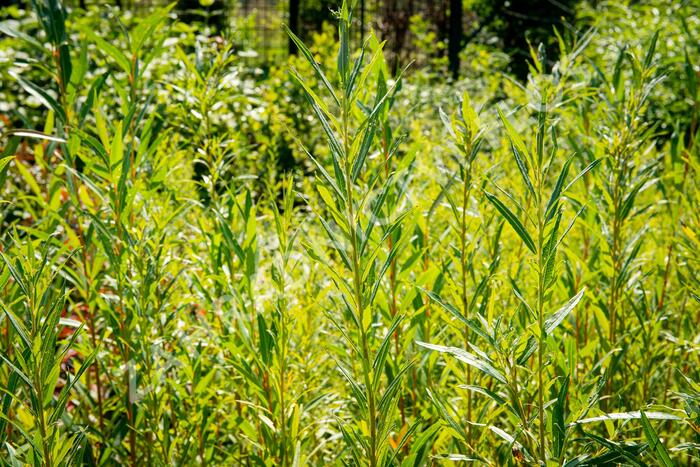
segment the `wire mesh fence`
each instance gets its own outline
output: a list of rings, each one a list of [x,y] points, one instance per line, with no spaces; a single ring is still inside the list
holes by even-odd
[[[178,0],[174,10],[181,20],[187,22],[197,21],[210,27],[218,34],[228,36],[233,42],[241,57],[252,62],[263,64],[272,64],[283,61],[289,53],[288,38],[282,28],[283,24],[294,24],[290,14],[290,6],[297,5],[297,34],[305,41],[310,40],[311,34],[322,29],[324,22],[333,21],[333,10],[337,8],[337,0]],[[448,28],[449,0],[358,0],[355,7],[354,17],[357,46],[369,31],[374,31],[381,40],[387,40],[388,45],[386,52],[390,63],[394,68],[411,60],[421,61],[415,54],[426,46],[417,42],[415,32],[416,27],[434,32],[435,39],[427,53],[433,56],[444,53],[436,45],[445,40]],[[72,8],[97,8],[118,7],[135,15],[144,15],[154,8],[168,5],[170,0],[114,0],[110,1],[88,0],[65,0],[66,5]],[[0,1],[13,4],[13,0]]]
[[[233,28],[234,32],[241,42],[242,54],[259,60],[263,62],[275,62],[283,60],[288,52],[288,41],[281,24],[289,22],[289,9],[288,2],[283,0],[240,0],[235,2],[229,14],[229,26]]]

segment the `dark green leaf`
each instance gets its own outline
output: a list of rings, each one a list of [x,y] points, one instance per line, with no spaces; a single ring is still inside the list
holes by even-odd
[[[532,253],[536,253],[536,248],[532,238],[518,218],[511,212],[509,208],[502,203],[496,196],[487,192],[484,192],[487,198],[496,208],[521,238],[527,247]]]

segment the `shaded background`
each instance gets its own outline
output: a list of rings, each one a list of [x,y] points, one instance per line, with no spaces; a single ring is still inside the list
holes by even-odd
[[[553,47],[552,27],[564,30],[570,28],[569,21],[573,18],[578,0],[356,0],[355,16],[357,40],[370,30],[375,31],[381,40],[387,40],[387,50],[391,64],[394,68],[413,60],[417,66],[427,65],[428,59],[446,58],[452,78],[460,77],[459,53],[469,42],[480,42],[499,47],[511,57],[510,71],[521,80],[527,76],[528,42],[536,45],[542,42],[548,47]],[[250,58],[262,64],[283,60],[286,54],[296,52],[279,26],[284,22],[305,41],[312,33],[322,31],[323,25],[331,23],[338,2],[334,0],[179,0],[175,10],[182,21],[205,22],[219,33],[231,37],[241,50],[250,50]],[[125,0],[108,1],[72,0],[64,2],[67,6],[77,8],[114,5],[137,14],[144,14],[154,7],[166,5],[168,1],[154,0],[141,1]],[[426,50],[417,33],[429,34],[434,48]],[[25,5],[30,2],[2,0],[0,6]]]

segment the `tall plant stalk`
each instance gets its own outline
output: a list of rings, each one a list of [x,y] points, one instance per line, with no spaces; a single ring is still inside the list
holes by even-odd
[[[546,365],[552,351],[548,348],[547,337],[573,310],[583,296],[583,288],[556,312],[549,313],[551,290],[556,282],[557,249],[574,222],[560,235],[560,227],[563,211],[561,205],[564,193],[587,172],[601,161],[594,161],[565,186],[572,158],[565,161],[553,187],[549,188],[548,175],[558,163],[556,158],[558,151],[556,139],[552,139],[548,148],[546,143],[550,128],[547,107],[550,90],[546,84],[539,91],[540,98],[535,135],[531,151],[499,108],[499,114],[504,125],[515,161],[526,187],[526,195],[531,199],[529,210],[519,206],[528,221],[524,223],[496,196],[486,192],[487,197],[519,236],[534,258],[533,267],[537,285],[533,318],[537,351],[536,363],[537,383],[537,444],[538,460],[543,466],[551,458],[558,459],[561,453],[561,433],[564,429],[553,422],[552,429],[555,433],[551,445],[546,435],[547,428],[545,396],[548,386],[547,381],[550,377]],[[528,310],[532,310],[523,297],[517,292],[519,298]],[[535,242],[529,232],[528,225],[535,229]]]
[[[277,294],[275,308],[278,315],[277,318],[279,338],[276,343],[277,355],[277,391],[279,406],[277,417],[277,424],[280,428],[279,457],[280,466],[292,465],[295,439],[290,439],[289,427],[288,400],[293,400],[293,395],[291,389],[287,384],[290,375],[289,360],[290,339],[292,334],[291,327],[293,323],[288,304],[288,277],[293,267],[291,257],[295,244],[298,230],[293,230],[292,224],[294,217],[294,179],[290,177],[283,181],[282,187],[283,195],[282,203],[283,211],[279,210],[276,203],[272,202],[272,208],[277,236],[279,243],[277,258],[271,267],[275,270],[272,275],[277,289]]]
[[[627,330],[626,317],[621,311],[626,300],[625,291],[633,286],[634,276],[633,262],[637,260],[645,228],[633,233],[629,230],[638,195],[649,187],[655,171],[653,163],[639,166],[639,155],[651,141],[653,129],[643,118],[651,91],[664,78],[657,73],[654,57],[658,36],[657,32],[650,40],[644,59],[640,61],[626,49],[621,50],[607,86],[601,87],[601,92],[611,108],[606,108],[606,118],[597,132],[603,137],[599,149],[605,159],[606,171],[601,171],[598,178],[600,214],[607,251],[610,273],[605,312],[608,318],[608,344],[611,349],[616,347]],[[615,385],[614,381],[619,358],[614,356],[608,368],[606,391],[608,396],[613,396]]]
[[[392,447],[388,441],[401,391],[401,379],[410,366],[405,364],[389,380],[383,390],[383,372],[392,339],[404,316],[398,313],[386,327],[386,334],[377,342],[374,304],[384,278],[403,242],[393,242],[381,261],[378,254],[388,245],[387,241],[400,227],[408,211],[400,214],[389,211],[389,221],[379,236],[373,234],[384,209],[391,205],[386,202],[395,182],[396,175],[389,177],[380,191],[372,189],[373,183],[386,169],[386,164],[370,165],[368,155],[375,139],[379,116],[400,81],[400,77],[391,89],[377,87],[378,94],[372,107],[361,106],[361,99],[370,98],[369,80],[382,52],[381,46],[377,47],[367,66],[364,62],[365,48],[361,50],[356,62],[351,63],[349,45],[351,17],[351,8],[344,2],[339,13],[339,33],[340,41],[337,64],[338,89],[334,88],[307,48],[291,31],[287,32],[312,67],[320,83],[333,100],[331,106],[327,105],[296,71],[292,70],[293,75],[301,85],[312,108],[324,131],[328,144],[332,166],[329,172],[312,154],[307,155],[316,166],[321,177],[317,187],[325,210],[331,214],[337,229],[321,217],[321,223],[328,237],[331,250],[342,262],[348,275],[343,275],[307,246],[307,252],[327,270],[340,293],[345,310],[350,319],[346,326],[333,316],[329,316],[340,330],[352,352],[357,354],[360,368],[359,382],[341,364],[341,371],[352,389],[352,393],[365,425],[361,433],[341,424],[343,436],[353,458],[359,464],[376,467],[397,456],[415,428],[409,428]],[[386,308],[392,310],[392,296],[390,291]],[[365,174],[371,180],[368,185],[364,181]]]
[[[452,140],[458,151],[457,161],[459,168],[459,181],[461,189],[459,208],[456,212],[459,237],[459,293],[462,317],[466,320],[472,319],[469,293],[471,289],[469,279],[474,267],[471,263],[473,256],[472,251],[473,247],[468,239],[470,232],[470,225],[468,218],[470,211],[473,183],[473,169],[475,161],[483,142],[483,130],[482,125],[467,93],[464,93],[461,99],[461,105],[459,109],[458,118],[451,120],[441,111],[443,121]],[[467,444],[471,445],[473,438],[473,399],[470,391],[466,390]],[[463,341],[465,350],[470,348],[471,332],[469,325],[465,324],[463,330]],[[468,384],[472,383],[472,367],[467,364],[465,378]]]

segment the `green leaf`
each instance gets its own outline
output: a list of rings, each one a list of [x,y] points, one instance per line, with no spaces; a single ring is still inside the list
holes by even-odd
[[[531,160],[524,143],[514,128],[503,113],[500,108],[497,108],[499,116],[506,130],[506,133],[509,139],[514,157],[515,157],[518,168],[529,191],[534,195],[535,193],[534,187],[529,176],[528,160]]]
[[[437,433],[442,427],[442,422],[437,422],[428,428],[422,431],[416,439],[411,445],[411,453],[418,453]]]
[[[132,52],[136,53],[140,51],[146,41],[151,37],[161,23],[167,19],[169,11],[176,5],[176,2],[172,2],[171,4],[163,8],[156,9],[151,15],[140,21],[130,34],[133,39]]]
[[[323,128],[329,146],[333,164],[336,184],[345,196],[347,195],[344,180],[344,176],[341,167],[345,165],[340,162],[348,157],[343,148],[343,146],[337,138],[324,112],[319,105],[317,100],[318,98],[313,96],[309,92],[305,92],[306,97]]]
[[[545,211],[545,218],[547,222],[550,220],[556,211],[555,207],[557,206],[562,190],[563,185],[568,173],[573,158],[569,158],[565,163],[558,177],[557,181],[546,206]]]
[[[345,86],[346,98],[351,98],[352,93],[355,88],[355,86],[360,69],[364,61],[365,54],[368,41],[365,41],[361,49],[360,55],[355,62],[352,70],[349,76],[348,81]]]
[[[462,349],[458,348],[425,343],[420,341],[416,343],[425,348],[443,353],[447,353],[452,355],[459,360],[477,369],[487,375],[497,380],[502,383],[507,384],[506,378],[496,369],[489,363]]]
[[[19,83],[26,91],[37,99],[48,108],[53,110],[61,122],[65,123],[67,120],[66,114],[62,106],[50,95],[40,87],[35,84],[16,75],[16,78]]]
[[[461,437],[465,442],[468,437],[462,425],[455,420],[453,416],[449,412],[448,406],[447,406],[442,398],[439,393],[434,393],[426,388],[426,392],[443,419],[447,422],[457,435]]]
[[[393,407],[395,407],[395,401],[401,388],[401,383],[402,379],[406,373],[412,366],[412,362],[409,362],[402,367],[394,376],[392,380],[387,387],[378,403],[377,407],[380,418],[388,415]],[[373,382],[374,390],[377,391],[380,377],[375,377],[375,381]]]
[[[55,136],[49,135],[39,131],[26,129],[16,129],[14,130],[10,130],[4,133],[3,136],[9,136],[13,135],[15,136],[32,138],[39,139],[56,142],[65,143],[66,141],[65,139]]]
[[[439,295],[432,291],[419,287],[419,290],[424,293],[433,301],[458,319],[462,323],[468,327],[473,331],[494,346],[497,345],[492,336],[488,335],[475,321],[467,318],[457,308],[443,300]]]
[[[615,412],[593,417],[577,420],[570,425],[579,425],[611,420],[609,421],[613,421],[639,419],[641,418],[641,411],[631,411],[629,412]],[[666,420],[683,420],[679,416],[662,412],[645,412],[645,416],[649,419]]]
[[[528,451],[519,443],[516,440],[514,436],[502,429],[493,425],[489,425],[488,428],[494,433],[509,443],[510,446],[515,446],[521,451],[525,458],[528,464],[532,464],[532,458]]]
[[[506,399],[494,392],[487,388],[481,386],[469,385],[460,385],[459,387],[470,391],[484,395],[490,398],[499,405],[506,406],[511,409]]]
[[[367,402],[365,394],[360,384],[354,380],[350,373],[339,363],[337,363],[337,367],[341,374],[346,380],[349,383],[351,391],[353,394],[355,401],[358,405],[361,411],[367,411]]]
[[[83,31],[91,41],[95,43],[98,49],[113,59],[122,70],[128,74],[131,74],[131,63],[127,56],[117,48],[103,39],[94,31],[88,28],[84,28]]]
[[[672,461],[667,450],[661,442],[656,432],[650,422],[648,418],[643,411],[640,411],[641,420],[645,436],[655,454],[659,464],[665,467],[675,467],[675,465]]]
[[[325,230],[334,250],[339,254],[342,260],[344,265],[351,271],[351,264],[346,252],[346,248],[342,245],[340,243],[332,229],[332,228],[322,216],[319,216],[320,221],[324,229]]]
[[[30,379],[18,368],[11,362],[9,361],[3,353],[0,353],[0,359],[2,359],[10,368],[16,374],[31,388],[32,387],[32,383]]]
[[[547,100],[546,89],[542,93],[541,100],[537,116],[538,116],[538,126],[536,136],[536,147],[538,163],[541,168],[544,157],[544,141],[546,129],[547,109]],[[545,50],[542,43],[540,43],[538,49],[538,55],[545,52]],[[556,145],[556,137],[552,140]]]
[[[579,302],[583,296],[585,291],[585,286],[561,308],[546,319],[544,325],[546,334],[549,335],[571,312]]]
[[[383,48],[386,41],[379,43],[374,36],[374,34],[371,34],[369,41],[374,45],[375,51],[367,65],[365,66],[360,75],[359,78],[356,78],[357,84],[353,86],[355,96],[362,90],[367,79],[375,68],[379,65],[380,69],[384,66]]]
[[[355,183],[360,174],[363,166],[372,144],[376,130],[376,124],[373,119],[364,130],[363,138],[353,162],[352,170],[351,174],[353,183],[354,181]]]
[[[561,385],[557,399],[554,404],[553,409],[552,428],[552,432],[554,443],[554,454],[555,458],[559,459],[564,451],[564,448],[567,428],[565,424],[564,411],[567,395],[569,383],[569,377],[567,375]]]
[[[350,54],[349,49],[349,27],[348,23],[349,19],[349,14],[347,2],[343,2],[341,8],[339,23],[339,39],[340,45],[337,59],[338,71],[340,75],[341,81],[348,91]]]
[[[549,288],[556,280],[555,273],[554,275],[556,261],[557,247],[558,247],[557,236],[562,216],[561,210],[557,211],[556,219],[549,235],[549,238],[543,248],[542,256],[545,266],[544,282],[545,288]]]
[[[401,250],[401,243],[397,242],[391,250],[388,255],[373,282],[375,282],[370,295],[370,305],[373,303],[382,281],[382,279],[386,273],[392,263]],[[367,266],[363,272],[362,280],[365,280],[367,275],[371,269],[371,265],[367,265]]]
[[[122,128],[122,121],[118,121],[114,132],[111,144],[109,156],[110,156],[110,169],[113,170],[123,161],[124,153],[123,139]]]
[[[518,218],[511,212],[509,208],[502,203],[497,197],[490,193],[484,192],[487,198],[496,208],[521,238],[527,247],[532,253],[536,253],[536,248],[532,238]]]
[[[377,352],[372,365],[374,370],[378,374],[382,372],[382,368],[386,359],[390,345],[392,336],[405,317],[405,315],[397,314],[388,330],[387,331]]]
[[[647,51],[645,56],[644,63],[644,69],[649,69],[652,63],[659,35],[660,30],[657,30],[652,37]]]
[[[398,89],[401,83],[402,77],[404,73],[410,65],[409,63],[402,71],[396,79],[394,83],[390,89],[377,101],[369,115],[366,118],[359,126],[358,131],[363,129],[372,122],[377,115],[382,109],[385,102],[393,96]]]
[[[618,465],[622,463],[640,467],[645,467],[645,464],[637,458],[646,449],[646,445],[634,444],[629,445],[619,444],[599,436],[592,433],[584,432],[585,436],[589,438],[608,449],[607,453],[587,461],[584,465],[603,466]]]
[[[334,99],[336,105],[341,106],[340,102],[332,86],[309,50],[301,40],[285,25],[283,25],[284,31],[288,34],[299,50],[313,68],[319,78]]]
[[[79,370],[74,377],[70,378],[69,382],[63,389],[57,402],[57,406],[49,420],[52,424],[57,421],[65,410],[66,404],[71,391],[74,386],[80,379],[84,373],[92,364],[97,353],[96,349],[83,361]],[[77,333],[73,335],[77,335]]]
[[[67,88],[71,78],[72,72],[72,65],[70,55],[70,49],[67,43],[62,43],[58,48],[59,59],[61,80],[65,88]]]
[[[48,53],[41,42],[37,40],[33,37],[18,30],[12,27],[14,25],[8,21],[0,21],[0,32],[10,37],[20,39],[24,41],[38,52],[43,54],[44,53]]]
[[[12,326],[17,333],[20,337],[27,349],[32,347],[28,332],[25,327],[9,309],[3,304],[5,303],[0,302],[0,305],[5,313]]]
[[[316,159],[315,159],[301,142],[298,142],[301,148],[314,164],[321,175],[325,183],[332,188],[333,188],[334,192],[338,195],[339,199],[345,202],[345,198],[344,193],[336,183],[335,181],[330,175],[322,164]]]
[[[532,335],[530,335],[526,343],[525,347],[521,353],[518,357],[516,361],[518,365],[524,365],[527,361],[534,353],[538,346],[538,340]]]
[[[595,160],[592,162],[577,175],[562,191],[563,192],[567,191],[582,177],[588,172],[597,166],[602,161],[606,158],[604,157]]]
[[[15,158],[14,154],[9,156],[3,157],[0,160],[0,186],[4,186],[4,181],[5,183],[8,168],[8,164]]]

